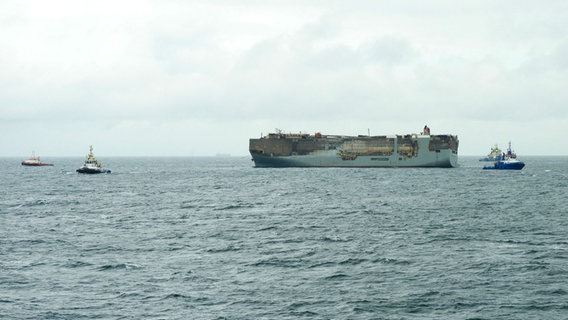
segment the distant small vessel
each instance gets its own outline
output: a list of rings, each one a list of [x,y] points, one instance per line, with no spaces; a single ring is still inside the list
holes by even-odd
[[[53,164],[45,163],[44,163],[40,161],[40,157],[36,157],[35,154],[35,152],[32,152],[32,157],[31,155],[28,159],[21,162],[21,165],[28,166],[53,166]]]
[[[485,157],[478,160],[481,161],[490,161],[495,162],[493,161],[498,161],[502,160],[502,150],[499,148],[497,144],[495,144],[493,148],[492,146],[490,153]]]
[[[111,170],[104,169],[102,168],[102,164],[100,163],[94,158],[93,149],[92,144],[90,147],[90,151],[84,163],[80,168],[76,170],[79,173],[91,174],[106,173],[111,173]]]
[[[511,146],[511,141],[509,144],[506,155],[504,152],[501,156],[501,160],[494,162],[493,166],[484,166],[483,169],[506,170],[519,170],[524,169],[525,163],[517,159],[517,155],[512,151]]]

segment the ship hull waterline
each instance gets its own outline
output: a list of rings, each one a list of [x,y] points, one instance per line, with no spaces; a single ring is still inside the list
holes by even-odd
[[[53,166],[53,164],[42,163],[36,164],[38,163],[26,163],[22,162],[21,165],[25,166],[38,167]]]
[[[358,156],[355,160],[344,160],[337,156],[333,153],[325,156],[321,155],[281,156],[275,156],[260,154],[251,154],[256,168],[285,167],[334,167],[357,168],[387,168],[391,167],[426,168],[448,168],[457,167],[458,160],[457,155],[450,152],[441,152],[429,157],[431,159],[404,159],[400,160],[399,157]]]
[[[80,168],[76,170],[76,172],[84,174],[98,174],[107,173],[111,173],[111,170],[101,169],[82,168]]]

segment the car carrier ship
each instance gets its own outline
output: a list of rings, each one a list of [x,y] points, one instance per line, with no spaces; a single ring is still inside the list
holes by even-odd
[[[275,133],[270,133],[257,139],[249,139],[249,150],[256,167],[441,167],[448,168],[457,166],[459,141],[457,136],[448,134],[431,135],[429,127],[425,126],[423,131],[417,134],[373,136],[367,135],[351,136],[314,134],[292,133],[283,133],[279,130]]]

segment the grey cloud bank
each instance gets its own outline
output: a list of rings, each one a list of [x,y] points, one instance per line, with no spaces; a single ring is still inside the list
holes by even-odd
[[[102,1],[93,3],[72,1],[5,1],[0,4],[0,145],[0,156],[26,156],[33,150],[44,156],[83,156],[92,143],[100,156],[247,154],[248,139],[278,128],[291,132],[317,132],[338,134],[386,134],[417,132],[427,123],[434,133],[459,134],[461,155],[484,155],[495,142],[504,147],[510,139],[520,155],[568,155],[568,145],[562,139],[568,125],[567,91],[568,61],[568,38],[564,35],[568,22],[564,17],[568,4],[556,0],[542,4],[520,1],[402,1],[394,3],[387,1],[275,1],[259,3],[255,1]]]

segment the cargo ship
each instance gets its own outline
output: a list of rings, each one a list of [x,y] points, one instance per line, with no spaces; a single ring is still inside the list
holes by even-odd
[[[458,149],[459,141],[457,136],[448,134],[431,135],[429,128],[425,127],[421,133],[417,134],[372,136],[368,135],[351,136],[314,134],[290,133],[283,133],[279,131],[258,138],[249,140],[249,150],[256,167],[441,167],[445,168],[456,167],[458,162]]]

